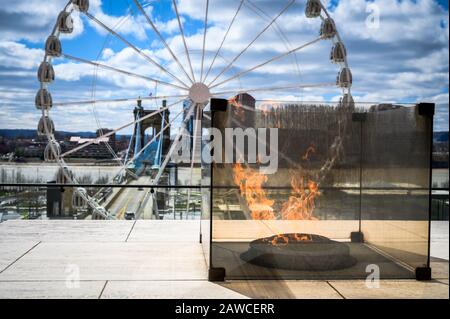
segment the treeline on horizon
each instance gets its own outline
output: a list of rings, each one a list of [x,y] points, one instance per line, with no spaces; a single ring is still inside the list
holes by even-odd
[[[36,131],[32,129],[0,129],[0,137],[13,138],[22,138],[33,139],[38,137]],[[73,136],[79,136],[85,138],[92,138],[96,137],[96,132],[74,132],[58,131],[54,134],[56,134],[57,138],[61,138]],[[449,132],[445,131],[438,131],[433,133],[433,140],[436,142],[449,142]],[[116,138],[119,139],[123,137],[129,139],[132,135],[117,135]]]

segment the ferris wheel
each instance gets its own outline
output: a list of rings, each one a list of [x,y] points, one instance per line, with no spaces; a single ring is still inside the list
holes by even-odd
[[[347,60],[347,52],[334,21],[324,5],[318,0],[261,1],[257,0],[199,0],[188,2],[197,6],[193,9],[186,6],[187,1],[165,0],[165,15],[170,16],[173,30],[168,34],[161,22],[142,0],[127,1],[132,15],[152,37],[151,49],[133,44],[128,33],[122,32],[120,22],[113,26],[96,14],[97,10],[90,11],[90,0],[70,0],[57,17],[55,25],[45,44],[45,55],[38,71],[40,87],[34,102],[42,114],[38,126],[38,134],[48,138],[48,144],[44,152],[44,160],[55,162],[60,166],[63,181],[75,184],[80,184],[71,172],[67,159],[69,155],[144,121],[168,111],[175,115],[161,125],[161,130],[139,151],[124,160],[120,159],[113,149],[108,147],[112,157],[119,163],[118,174],[123,173],[149,145],[162,136],[164,131],[177,123],[185,128],[190,118],[200,119],[211,98],[229,98],[247,92],[259,100],[279,98],[301,98],[309,92],[335,93],[341,96],[339,107],[350,111],[354,104],[351,94],[352,76]],[[54,110],[90,105],[96,105],[133,102],[137,100],[156,102],[168,101],[162,107],[149,114],[122,124],[90,141],[68,151],[63,151],[55,136],[56,124],[51,117]],[[151,96],[128,96],[98,97],[93,93],[91,99],[74,101],[65,99],[58,101],[52,98],[52,84],[58,80],[55,63],[59,58],[81,65],[91,66],[95,70],[94,81],[99,70],[110,74],[146,82],[158,88]],[[75,32],[74,17],[75,13],[101,30],[135,55],[142,65],[149,66],[131,70],[116,64],[112,66],[107,59],[92,59],[71,54],[64,46],[64,36]],[[113,218],[94,196],[90,196],[85,188],[79,187],[74,191],[73,206],[80,208],[90,207],[97,215],[107,219]],[[150,185],[157,185],[182,133],[181,129],[171,145]],[[313,70],[305,64],[301,54],[310,50],[309,57],[321,56],[317,69]],[[333,145],[333,152],[338,153],[343,140],[339,135]],[[94,110],[93,125],[101,129],[101,117]],[[333,156],[324,164],[323,171],[329,170],[335,161]],[[302,30],[309,38],[295,36]],[[193,131],[196,136],[199,129],[197,124]],[[186,102],[188,107],[179,109]],[[308,72],[315,76],[308,77]]]

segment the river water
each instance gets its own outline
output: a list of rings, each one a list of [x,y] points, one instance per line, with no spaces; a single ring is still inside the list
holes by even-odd
[[[59,167],[57,164],[39,163],[29,163],[25,164],[15,163],[4,163],[0,165],[0,183],[25,183],[44,183],[55,180],[55,177]],[[119,172],[121,168],[117,166],[101,166],[77,164],[69,164],[69,167],[78,181],[80,181],[88,177],[92,183],[98,183],[100,178],[104,179],[106,178],[110,181]],[[177,179],[176,183],[179,185],[198,185],[200,182],[200,173],[198,168],[193,169],[195,173],[191,176],[189,167],[178,168]],[[17,175],[21,175],[25,180],[17,180]],[[102,181],[102,184],[106,181]]]

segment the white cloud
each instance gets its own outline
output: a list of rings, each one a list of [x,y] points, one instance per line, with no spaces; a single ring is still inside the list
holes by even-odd
[[[0,6],[0,27],[2,32],[0,32],[0,40],[8,40],[12,41],[25,40],[36,42],[43,41],[51,32],[56,22],[58,14],[62,11],[68,0],[47,0],[44,2],[40,0],[29,0],[27,1],[8,1],[8,4]],[[80,18],[77,11],[72,16],[74,20],[74,33],[65,37],[75,37],[82,33],[84,29]]]
[[[156,24],[157,29],[164,33],[169,35],[179,31],[179,26],[178,21],[176,18],[165,22],[163,21],[155,21],[155,26]],[[182,24],[184,24],[185,23],[185,19],[181,17],[180,19]]]
[[[390,102],[429,100],[442,104],[449,94],[443,92],[448,86],[448,14],[432,0],[403,1],[377,0],[371,2],[380,7],[380,30],[368,29],[365,24],[367,19],[366,4],[365,0],[341,0],[331,13],[346,45],[354,78],[353,92],[357,101]],[[324,41],[298,53],[299,71],[292,56],[280,60],[215,90],[250,88],[298,83],[334,82],[338,67],[329,63],[330,41]],[[222,80],[299,45],[316,38],[320,27],[320,19],[306,19],[303,13],[304,0],[294,5],[235,62],[234,67],[221,76]],[[28,48],[24,44],[18,43],[19,39],[42,41],[49,32],[48,28],[62,8],[60,1],[53,0],[49,2],[50,13],[42,13],[42,19],[35,18],[40,9],[34,7],[31,21],[36,29],[35,33],[7,28],[0,38],[9,37],[0,44],[0,77],[15,74],[20,87],[28,87],[33,93],[37,84],[26,76],[38,65],[43,55],[42,50]],[[253,0],[259,9],[247,4],[242,8],[208,79],[212,80],[228,63],[242,51],[282,8],[287,1]],[[188,80],[172,57],[157,38],[142,15],[125,12],[119,16],[104,12],[100,0],[92,0],[91,12],[108,26],[113,27],[122,22],[118,32],[128,39],[134,38],[143,51],[188,84]],[[89,98],[92,87],[91,83],[95,68],[89,65],[55,60],[57,83],[53,86],[55,99],[62,100]],[[190,54],[197,77],[200,72],[203,40],[204,0],[179,0],[179,7],[184,25],[196,26],[185,29]],[[109,71],[98,70],[97,98],[120,97],[149,94],[156,87],[151,82]],[[216,0],[211,2],[205,59],[205,68],[209,67],[240,1]],[[115,47],[111,45],[102,52],[99,62],[121,69],[171,82],[172,78],[126,47]],[[177,21],[172,16],[164,18],[154,12],[151,0],[145,8],[149,15],[158,17],[155,23],[180,61],[184,69],[190,74],[189,67]],[[328,87],[319,89],[289,90],[284,92],[254,93],[257,99],[321,100],[339,100],[340,90]],[[10,8],[0,10],[11,17],[25,10],[30,1],[18,1]],[[121,116],[113,116],[126,109],[124,105],[108,108],[108,114],[116,124],[121,124]],[[158,86],[158,94],[179,94],[179,90]],[[100,33],[105,35],[104,30],[89,22]],[[147,36],[151,36],[152,46],[149,45]],[[92,124],[92,120],[86,115],[86,121]],[[36,6],[37,1],[30,2]]]
[[[28,48],[23,44],[10,41],[2,41],[0,44],[0,66],[8,68],[24,69],[28,70],[37,68],[42,60],[43,59],[44,51],[40,49],[36,49]]]
[[[439,94],[430,98],[429,100],[437,104],[443,105],[447,104],[448,106],[449,100],[449,93],[445,93],[443,94]]]
[[[148,29],[148,25],[143,16],[134,16],[128,12],[121,16],[116,16],[110,15],[104,12],[101,6],[103,2],[100,0],[91,0],[89,12],[105,25],[114,30],[125,36],[132,36],[140,40],[147,40],[146,29]],[[88,20],[90,25],[99,33],[103,35],[107,35],[108,31],[104,28],[92,20]],[[151,14],[152,8],[150,5],[146,9],[147,14]]]
[[[111,58],[111,57],[115,55],[115,52],[110,48],[105,48],[102,53],[102,58],[105,59]]]
[[[375,0],[370,2],[370,5],[379,8],[380,20],[379,28],[367,28],[366,21],[369,14],[366,10],[369,3],[358,0],[340,0],[338,5],[333,13],[333,17],[338,24],[345,37],[366,39],[380,43],[393,43],[398,41],[403,42],[410,40],[431,44],[433,42],[448,42],[448,18],[436,2],[427,0],[409,1]],[[442,32],[440,22],[442,20],[447,21],[447,32]]]

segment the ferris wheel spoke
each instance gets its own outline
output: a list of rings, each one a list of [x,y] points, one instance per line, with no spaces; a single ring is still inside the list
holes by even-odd
[[[320,37],[316,39],[300,46],[289,51],[276,56],[264,62],[244,71],[240,72],[229,78],[221,82],[210,87],[211,89],[222,85],[251,72],[254,71],[271,63],[278,60],[291,54],[299,51],[303,49],[316,43],[322,39],[322,37]]]
[[[124,170],[127,170],[127,167],[137,159],[151,144],[155,142],[157,138],[167,130],[184,111],[185,110],[181,110],[176,116],[161,129],[159,133],[154,136],[151,140],[144,145],[144,147],[129,160],[125,162],[121,168],[113,177],[114,178],[121,174]]]
[[[168,86],[182,90],[187,91],[188,91],[188,89],[171,83],[166,82],[156,79],[142,75],[137,74],[132,72],[123,70],[107,65],[81,58],[72,56],[67,54],[62,54],[61,56],[67,59],[75,61],[86,64],[88,64],[107,70],[112,71],[132,77],[134,77],[142,79],[153,82],[160,85]]]
[[[181,99],[169,105],[149,114],[138,119],[125,124],[120,127],[98,137],[73,149],[64,153],[59,157],[63,158],[67,156],[83,149],[93,144],[95,144],[99,143],[104,139],[109,137],[126,128],[141,122],[159,114],[178,104],[184,100],[185,99]]]
[[[259,17],[264,20],[270,21],[271,17],[254,3],[250,0],[246,0],[245,5],[245,6]],[[284,32],[279,26],[277,22],[274,23],[274,28],[276,29],[278,33],[285,43],[285,45],[290,45],[290,41],[287,38]]]
[[[179,60],[173,52],[170,47],[153,22],[145,11],[141,5],[138,0],[133,0],[133,1],[144,16],[147,21],[150,25],[161,41],[172,57],[174,61],[175,61],[186,76],[193,85],[193,81],[188,74]]]
[[[105,29],[132,49],[141,56],[159,69],[167,74],[186,88],[188,88],[187,84],[173,74],[164,67],[149,56],[132,44],[127,40],[116,32],[107,26],[101,21],[99,20],[88,12],[84,14],[90,19]]]
[[[191,59],[187,45],[185,36],[181,20],[178,9],[177,3],[176,1],[178,0],[172,0],[173,2],[174,7],[178,22],[180,33],[181,34],[186,56],[188,60],[189,65],[192,78],[194,82],[196,82],[195,75],[194,73]]]
[[[246,0],[246,4],[245,2],[246,7],[252,11],[263,20],[271,20],[271,18],[265,11],[260,8],[250,0]],[[277,32],[282,40],[287,50],[290,50],[292,46],[291,42],[288,38],[285,33],[280,27],[277,21],[274,24],[274,28]],[[293,56],[295,63],[297,71],[300,75],[300,69],[298,59],[295,53],[294,52],[294,56]]]
[[[233,66],[236,61],[258,40],[276,21],[279,17],[283,15],[296,0],[290,0],[288,4],[276,15],[262,31],[258,33],[258,34],[241,52],[223,69],[208,85],[208,87],[215,83],[218,78]]]
[[[207,0],[206,3],[206,7],[204,23],[203,45],[202,50],[201,69],[200,80],[200,82],[203,82],[204,63],[205,53],[206,39],[208,22],[209,4],[209,0]]]
[[[323,87],[336,86],[336,83],[332,82],[333,83],[329,83],[307,84],[300,84],[284,86],[278,86],[262,88],[237,89],[224,91],[220,92],[212,92],[212,96],[216,96],[228,94],[238,94],[254,92],[279,91],[294,89],[305,88],[312,88]]]
[[[243,5],[245,0],[241,0],[240,4],[228,28],[226,32],[218,49],[215,54],[212,62],[205,76],[204,81],[207,79],[212,69],[221,50],[225,42],[234,23]]]
[[[187,95],[169,95],[167,96],[160,96],[142,97],[128,98],[106,99],[99,99],[79,101],[71,101],[65,102],[53,103],[53,106],[63,106],[84,105],[108,103],[109,103],[132,102],[140,99],[141,100],[159,100],[175,98],[185,98],[189,96]]]

